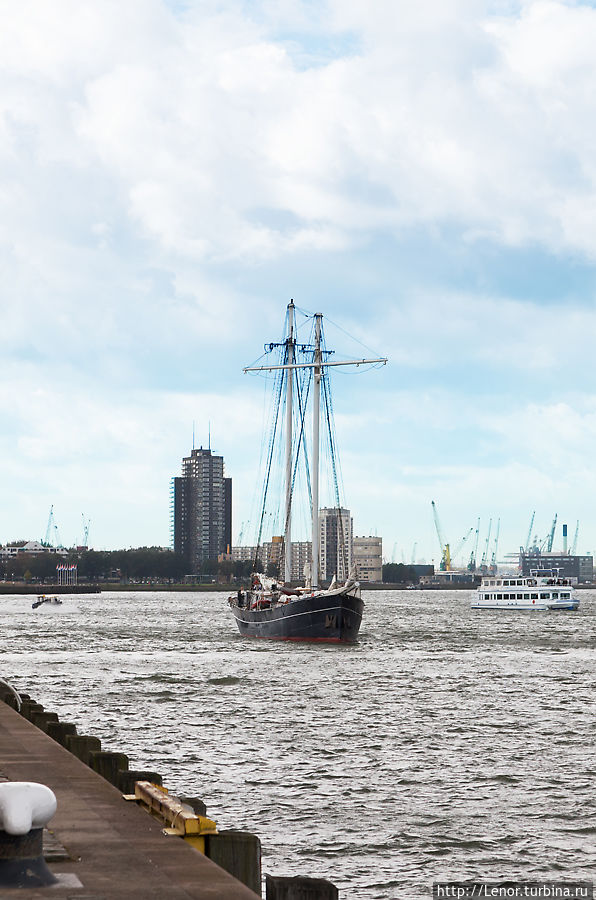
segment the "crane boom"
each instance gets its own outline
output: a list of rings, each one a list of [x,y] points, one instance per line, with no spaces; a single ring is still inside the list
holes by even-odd
[[[480,519],[478,517],[475,533],[475,544],[473,549],[470,555],[470,560],[468,564],[468,570],[474,572],[476,568],[477,560],[477,555],[479,539]]]
[[[488,555],[490,539],[492,527],[492,517],[489,521],[489,526],[486,540],[485,547],[481,562],[481,566],[486,569],[488,559]]]
[[[555,514],[554,520],[553,520],[550,533],[549,534],[547,545],[547,551],[550,552],[552,551],[557,520],[558,514]]]
[[[463,548],[466,542],[474,530],[472,526],[467,533],[463,537],[454,551],[453,550],[452,558],[455,559],[459,554]]]
[[[433,516],[436,530],[441,550],[442,556],[440,567],[443,571],[451,571],[451,557],[449,544],[444,541],[434,500],[431,503],[433,511]]]
[[[525,550],[526,554],[529,551],[531,543],[533,526],[535,517],[535,509],[532,514],[529,528],[527,538],[525,544]]]
[[[579,528],[579,521],[577,519],[575,532],[571,550],[571,556],[576,556],[578,538]]]
[[[47,526],[45,536],[43,543],[47,546],[51,546],[52,535],[54,523],[53,508],[53,503],[50,508]]]
[[[491,573],[496,574],[497,568],[497,555],[499,538],[500,526],[500,517],[497,522],[497,526],[494,544],[494,548],[491,560]]]

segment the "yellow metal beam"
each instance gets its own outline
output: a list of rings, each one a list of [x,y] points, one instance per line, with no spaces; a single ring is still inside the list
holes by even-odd
[[[164,824],[166,833],[179,835],[189,842],[194,847],[204,853],[204,839],[200,836],[217,832],[216,822],[206,817],[196,815],[192,809],[177,798],[169,795],[166,789],[153,784],[147,781],[137,781],[135,785],[135,799],[152,815]]]

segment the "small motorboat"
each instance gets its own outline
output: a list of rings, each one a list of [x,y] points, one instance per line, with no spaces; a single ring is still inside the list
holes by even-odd
[[[62,600],[58,596],[54,596],[38,595],[37,600],[32,604],[32,608],[35,609],[43,605],[43,604],[62,605]]]

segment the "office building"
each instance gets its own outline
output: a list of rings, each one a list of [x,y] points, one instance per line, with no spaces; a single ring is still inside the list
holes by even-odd
[[[203,447],[193,450],[190,456],[182,459],[182,476],[172,479],[172,518],[174,550],[186,559],[190,574],[199,573],[203,564],[209,560],[216,560],[220,554],[228,552],[231,545],[232,521],[232,480],[224,476],[224,458]]]
[[[357,536],[353,538],[353,560],[357,567],[357,573],[359,581],[364,582],[382,582],[382,537],[359,537]]]
[[[353,524],[349,509],[340,508],[321,508],[319,514],[320,581],[330,581],[336,575],[338,582],[345,581],[348,576],[352,565],[353,549]]]
[[[233,546],[231,553],[232,561],[249,561],[253,562],[256,555],[261,562],[263,571],[267,572],[269,565],[276,565],[281,576],[284,570],[284,536],[274,536],[271,541],[264,542],[259,549],[255,545]],[[311,562],[312,546],[310,541],[292,542],[292,582],[303,582],[305,575],[305,564]]]

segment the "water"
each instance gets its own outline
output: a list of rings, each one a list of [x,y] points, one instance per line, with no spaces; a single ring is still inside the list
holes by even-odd
[[[62,606],[31,610],[31,597],[0,597],[3,658],[0,674],[83,732],[100,736],[104,748],[128,753],[132,768],[157,770],[171,791],[201,797],[220,828],[240,828],[256,832],[262,840],[264,872],[327,877],[339,887],[342,900],[414,900],[428,896],[433,880],[591,880],[596,863],[595,680],[596,592],[582,591],[578,613],[528,613],[470,611],[468,592],[368,592],[360,643],[351,647],[254,642],[238,635],[221,593],[131,593],[65,598]]]

